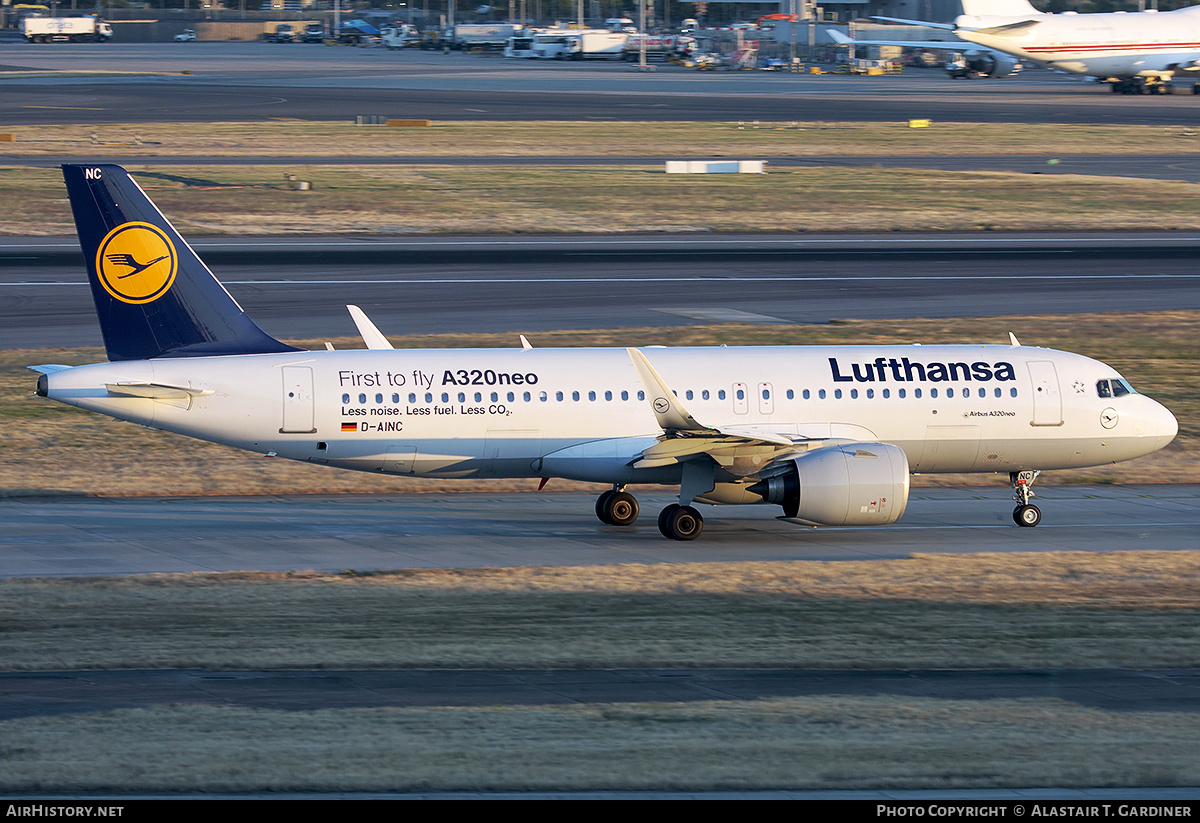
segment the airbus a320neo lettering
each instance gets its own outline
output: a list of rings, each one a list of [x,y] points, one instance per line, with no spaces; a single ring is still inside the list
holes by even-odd
[[[894,524],[906,510],[910,472],[1007,472],[1014,491],[1016,524],[1033,527],[1042,519],[1029,488],[1040,470],[1092,466],[1146,455],[1167,445],[1177,433],[1177,421],[1165,407],[1138,393],[1111,367],[1081,355],[1019,345],[895,346],[541,349],[529,347],[479,350],[394,350],[360,310],[350,307],[368,350],[304,351],[276,340],[254,324],[124,169],[114,165],[65,165],[63,170],[110,362],[76,367],[39,365],[38,395],[117,418],[261,453],[366,472],[438,478],[566,478],[612,485],[596,502],[596,515],[606,524],[629,527],[639,515],[630,484],[679,486],[679,496],[657,518],[663,536],[688,541],[700,535],[704,523],[694,504],[773,504],[794,522],[824,527]]]

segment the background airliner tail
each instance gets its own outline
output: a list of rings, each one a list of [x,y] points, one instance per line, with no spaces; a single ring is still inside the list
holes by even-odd
[[[108,164],[62,165],[62,169],[109,359],[113,361],[174,357],[297,351],[268,335],[255,324],[122,167]]]
[[[1038,15],[1042,14],[1026,0],[961,0],[964,15],[975,16],[1013,16]]]

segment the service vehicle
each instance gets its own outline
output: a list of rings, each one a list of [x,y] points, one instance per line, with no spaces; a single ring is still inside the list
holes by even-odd
[[[464,24],[454,26],[449,33],[448,41],[451,48],[465,50],[501,51],[505,48],[510,38],[520,34],[524,27],[520,25],[506,24]]]
[[[70,17],[26,17],[20,21],[20,30],[27,42],[34,43],[67,42],[105,42],[113,38],[113,31],[109,23],[94,15],[83,15]]]
[[[697,39],[689,35],[630,34],[626,42],[623,57],[630,62],[640,61],[641,43],[645,42],[647,61],[661,61],[685,57],[695,52],[697,48]]]
[[[281,23],[276,25],[275,31],[267,37],[268,42],[279,43],[291,43],[295,42],[295,30],[293,25],[289,23]]]
[[[382,44],[390,50],[393,50],[418,46],[421,41],[420,35],[416,28],[407,24],[394,24],[380,29],[380,37]]]
[[[630,35],[624,32],[617,32],[602,30],[583,30],[567,36],[565,52],[560,53],[563,59],[581,60],[586,59],[623,59],[625,51],[626,43]]]

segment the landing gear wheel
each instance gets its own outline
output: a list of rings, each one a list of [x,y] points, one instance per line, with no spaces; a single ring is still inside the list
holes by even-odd
[[[1017,525],[1023,527],[1035,527],[1040,523],[1042,516],[1040,510],[1037,506],[1030,504],[1017,506],[1013,512],[1013,518]]]
[[[1024,470],[1017,472],[1010,472],[1010,482],[1014,491],[1013,498],[1018,504],[1013,512],[1013,519],[1018,526],[1027,527],[1035,527],[1041,522],[1041,513],[1037,506],[1033,505],[1028,501],[1035,496],[1031,487],[1041,472],[1037,470]]]
[[[678,504],[670,504],[661,511],[658,518],[658,527],[663,536],[669,538],[673,539],[668,527],[669,518],[675,510],[682,507]]]
[[[664,536],[674,540],[687,541],[696,539],[701,533],[703,529],[703,519],[697,510],[690,506],[681,506],[674,504],[664,509],[659,518],[659,527]]]
[[[595,506],[595,512],[598,519],[605,524],[612,524],[608,519],[608,502],[614,494],[616,494],[615,490],[608,490],[600,495],[597,500]]]
[[[626,492],[609,492],[605,506],[605,522],[615,526],[629,526],[637,521],[639,514],[639,507],[636,499],[633,495]]]

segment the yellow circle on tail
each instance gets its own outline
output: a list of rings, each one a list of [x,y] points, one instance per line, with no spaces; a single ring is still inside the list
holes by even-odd
[[[108,233],[100,245],[96,258],[96,269],[100,283],[111,296],[125,303],[140,304],[152,302],[166,293],[175,279],[178,263],[176,251],[170,240],[162,229],[144,222],[130,222],[118,226]]]

